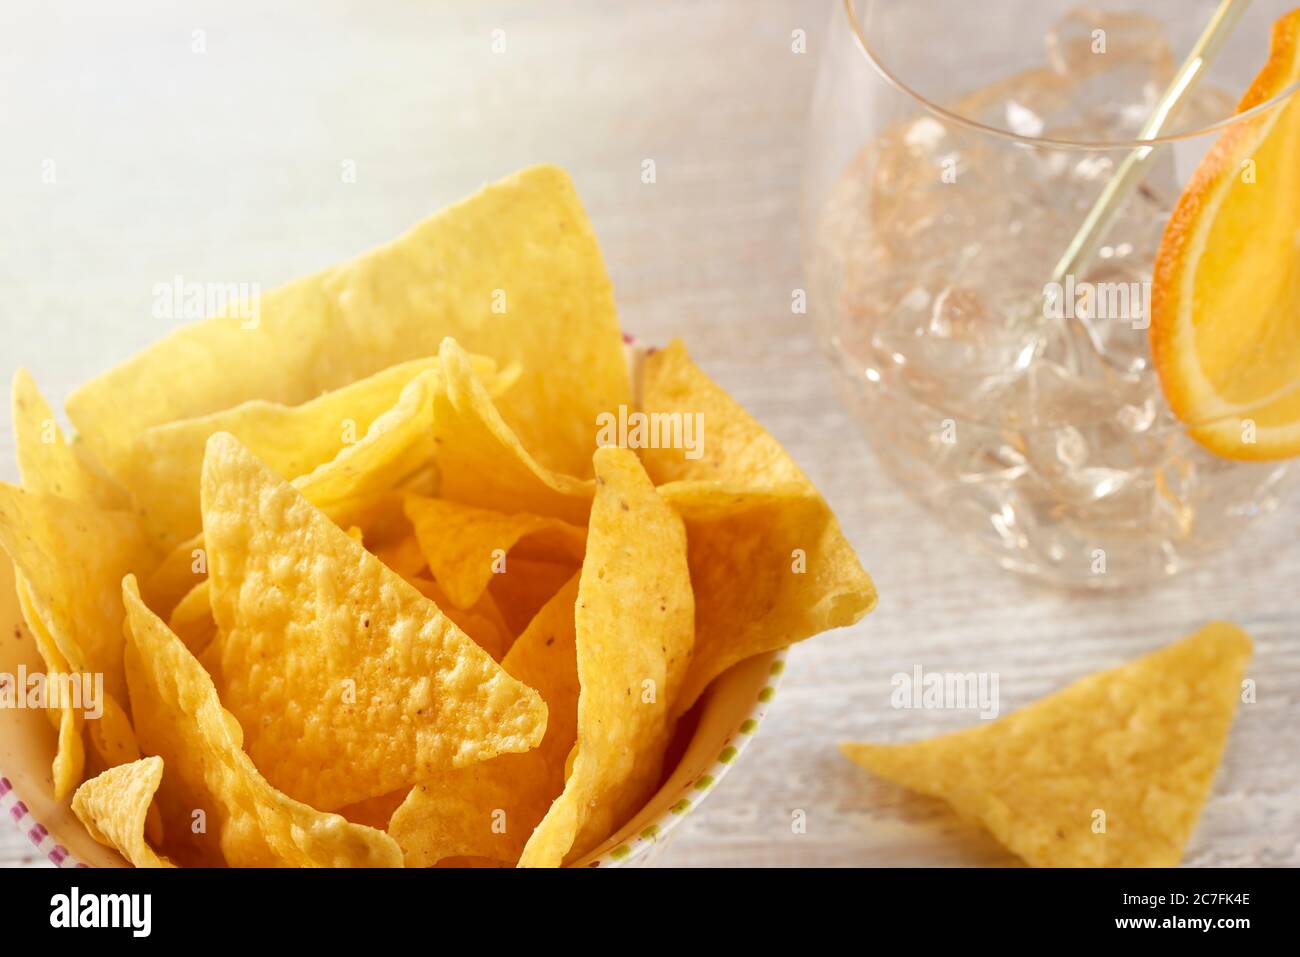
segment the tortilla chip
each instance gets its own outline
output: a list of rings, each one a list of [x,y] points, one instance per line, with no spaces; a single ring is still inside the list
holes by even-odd
[[[51,410],[26,369],[19,369],[14,376],[11,395],[15,445],[22,484],[26,490],[59,496],[84,505],[112,509],[125,507],[127,503],[125,492],[102,473],[67,441]]]
[[[473,606],[484,593],[493,575],[507,573],[509,561],[516,557],[581,562],[585,547],[586,529],[555,519],[521,513],[506,514],[439,499],[410,495],[406,498],[406,513],[412,524],[422,553],[435,579],[455,607],[464,609]]]
[[[147,561],[133,515],[119,510],[127,501],[125,493],[69,443],[29,373],[22,368],[14,376],[12,392],[13,423],[19,469],[27,496],[7,485],[0,494],[0,543],[13,557],[21,607],[49,673],[96,672],[105,673],[104,715],[87,725],[69,703],[59,710],[59,743],[54,764],[55,794],[60,799],[71,794],[84,775],[85,751],[81,731],[88,727],[96,754],[107,767],[138,758],[130,722],[118,702],[125,697],[125,685],[121,670],[121,608],[117,595],[120,578],[127,568]],[[98,534],[118,535],[122,536],[101,545]],[[84,547],[98,553],[85,561],[81,557]]]
[[[172,857],[185,865],[276,866],[401,866],[400,848],[381,831],[350,823],[338,815],[322,813],[279,792],[264,779],[242,749],[243,732],[235,718],[222,708],[214,685],[200,664],[141,600],[133,576],[122,582],[129,624],[126,661],[137,734],[143,751],[163,758],[167,772],[157,794]]]
[[[515,638],[501,623],[499,614],[483,613],[491,607],[491,597],[485,594],[480,602],[468,609],[460,609],[451,603],[438,584],[430,579],[417,577],[409,580],[410,584],[433,603],[464,633],[495,660],[501,662]]]
[[[680,339],[673,340],[666,348],[654,351],[644,359],[641,410],[649,416],[662,415],[698,416],[703,428],[698,458],[692,449],[684,447],[640,448],[642,463],[657,486],[672,481],[709,480],[753,490],[794,485],[812,488],[811,483],[776,439],[692,361]]]
[[[434,394],[440,390],[440,379],[435,370],[422,373],[410,381],[402,391],[396,404],[375,419],[361,440],[345,447],[333,458],[304,475],[294,478],[293,485],[310,501],[341,525],[356,524],[359,517],[373,511],[376,501],[387,501],[393,489],[427,466],[433,456],[433,441],[430,431],[430,417]]]
[[[574,744],[577,732],[578,684],[574,619],[579,579],[575,575],[539,613],[502,662],[507,673],[538,691],[548,706],[548,722],[544,738],[536,749],[520,754],[506,754],[476,765],[438,775],[412,789],[391,819],[388,831],[402,848],[406,867],[428,867],[459,857],[489,858],[509,865],[518,860],[525,843],[565,785],[566,759]]]
[[[499,609],[510,634],[520,635],[539,611],[579,569],[579,563],[537,561],[516,557],[508,562],[505,572],[493,576],[488,592]]]
[[[713,679],[736,663],[755,655],[773,651],[827,630],[853,624],[875,606],[876,591],[823,498],[798,486],[755,491],[703,481],[669,483],[658,490],[682,517],[686,525],[692,583],[695,593],[709,598],[697,604],[694,656],[677,706],[680,714],[691,707]]]
[[[388,567],[405,579],[411,580],[420,575],[428,566],[414,532],[376,548],[371,550]]]
[[[693,363],[679,339],[648,356],[644,363],[641,408],[648,415],[699,416],[704,440],[698,458],[684,446],[640,449],[645,469],[686,520],[691,553],[692,582],[697,594],[711,596],[698,610],[695,658],[679,707],[687,710],[716,676],[740,660],[780,648],[826,630],[855,623],[875,606],[876,592],[828,506],[781,445],[733,399]]]
[[[52,776],[56,800],[61,800],[71,795],[84,776],[85,754],[82,732],[82,713],[65,700],[58,708],[47,708],[47,714],[58,733],[56,751],[52,764]],[[48,673],[67,673],[71,670],[32,604],[30,589],[20,570],[15,567],[15,588],[22,614]]]
[[[244,725],[249,753],[270,782],[291,796],[328,810],[411,785],[435,772],[536,746],[546,725],[546,707],[536,693],[511,678],[433,604],[351,538],[231,437],[220,433],[209,440],[202,481],[204,527],[209,544],[210,601],[219,632],[205,658],[220,663],[214,673],[223,701]]]
[[[912,790],[944,799],[964,818],[987,828],[998,840],[1032,866],[1176,867],[1209,791],[1241,693],[1241,680],[1252,648],[1248,635],[1229,623],[1217,622],[1170,646],[1125,665],[1093,675],[997,721],[925,741],[900,745],[845,744],[844,754],[869,771]]]
[[[172,548],[142,584],[142,593],[151,609],[161,615],[169,615],[178,603],[199,583],[206,579],[206,554],[204,538],[201,532]]]
[[[560,518],[573,524],[585,524],[593,490],[591,479],[580,480],[571,474],[554,471],[544,466],[511,428],[473,368],[463,348],[449,338],[442,343],[439,353],[442,366],[442,388],[435,391],[433,417],[436,458],[441,478],[439,494],[442,498],[508,513],[523,512]],[[590,429],[590,444],[594,445],[595,426]]]
[[[112,696],[104,694],[102,704],[102,713],[98,719],[86,718],[85,725],[90,737],[93,749],[107,769],[139,760],[141,755],[129,717],[121,705]]]
[[[388,794],[376,796],[339,809],[337,813],[351,822],[374,828],[383,831],[387,829],[394,812],[404,801],[410,789],[403,788]]]
[[[335,458],[344,448],[364,437],[374,421],[394,406],[406,385],[417,375],[434,367],[434,359],[421,359],[397,365],[296,406],[256,400],[198,417],[170,422],[147,429],[136,438],[124,479],[139,504],[150,537],[167,549],[201,530],[199,483],[207,438],[218,431],[232,434],[282,476],[292,480]]]
[[[95,840],[118,851],[134,866],[155,868],[176,866],[170,861],[158,855],[147,843],[145,833],[149,809],[163,776],[163,760],[155,755],[111,768],[81,785],[74,796],[71,808]]]
[[[210,604],[210,582],[205,579],[195,586],[174,608],[168,620],[168,626],[182,641],[191,652],[200,658],[216,636],[217,628]]]
[[[681,520],[657,493],[634,453],[616,447],[600,448],[593,457],[597,484],[576,607],[576,654],[580,688],[576,757],[564,790],[530,838],[520,860],[520,866],[555,866],[593,850],[643,805],[659,784],[663,756],[673,730],[671,695],[684,676],[692,651],[694,606],[686,554],[686,534]]]
[[[64,707],[59,711],[58,738],[55,758],[51,764],[55,798],[61,801],[72,793],[81,782],[85,772],[85,749],[82,734],[83,719],[80,711],[71,707]]]
[[[413,529],[404,512],[405,494],[435,494],[439,481],[436,465],[430,462],[427,466],[405,480],[388,492],[370,496],[370,504],[363,510],[358,510],[352,520],[363,533],[363,541],[372,552],[392,545],[401,540],[413,537]]]
[[[394,242],[358,258],[260,296],[256,317],[231,315],[188,325],[77,390],[67,402],[69,415],[98,458],[115,474],[125,468],[135,437],[151,426],[210,413],[256,399],[295,405],[403,361],[433,355],[444,337],[454,336],[466,350],[494,357],[502,369],[518,367],[519,383],[502,399],[501,414],[545,466],[581,476],[589,468],[597,413],[628,403],[627,372],[610,283],[593,233],[567,175],[556,167],[540,166],[520,172],[439,213]]]
[[[295,487],[339,524],[360,524],[387,510],[391,501],[401,502],[401,495],[394,496],[390,489],[401,486],[424,468],[432,455],[433,444],[430,426],[432,391],[437,380],[433,372],[419,374],[404,387],[396,404],[373,421],[361,440],[345,447],[334,458],[292,481]],[[202,533],[174,547],[149,579],[144,591],[150,607],[160,614],[166,614],[206,576],[206,544]]]
[[[52,495],[29,492],[0,482],[0,542],[27,583],[32,610],[44,624],[67,666],[74,672],[103,673],[105,692],[122,702],[126,693],[122,667],[122,607],[119,595],[121,577],[138,566],[144,551],[136,523],[127,512],[101,510]]]

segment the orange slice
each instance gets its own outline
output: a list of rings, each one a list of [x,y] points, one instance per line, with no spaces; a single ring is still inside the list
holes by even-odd
[[[1183,193],[1165,231],[1154,268],[1150,338],[1153,357],[1166,398],[1194,439],[1218,455],[1235,459],[1277,459],[1300,455],[1300,92],[1231,126],[1208,152]],[[1300,81],[1300,12],[1298,8],[1274,23],[1269,59],[1238,106],[1239,114],[1267,101]]]

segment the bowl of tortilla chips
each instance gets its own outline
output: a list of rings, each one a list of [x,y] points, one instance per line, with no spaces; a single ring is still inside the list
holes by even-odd
[[[154,866],[536,866],[644,864],[736,759],[759,726],[787,645],[856,621],[873,607],[876,593],[824,500],[783,448],[674,343],[654,351],[625,344],[600,251],[568,176],[554,167],[533,167],[488,187],[379,249],[259,297],[255,304],[188,324],[73,392],[67,402],[67,434],[26,372],[14,377],[13,412],[20,485],[0,484],[0,626],[0,801],[55,863]]]

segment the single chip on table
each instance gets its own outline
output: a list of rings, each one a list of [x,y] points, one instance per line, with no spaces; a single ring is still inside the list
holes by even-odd
[[[73,811],[96,841],[117,850],[135,867],[175,867],[171,861],[158,855],[146,840],[146,822],[151,804],[163,777],[164,763],[157,755],[114,766],[84,783],[77,789],[72,802]]]
[[[209,440],[202,481],[203,516],[209,551],[211,603],[219,634],[205,653],[224,703],[244,725],[247,750],[269,781],[286,793],[317,808],[333,809],[413,784],[435,772],[534,747],[543,738],[547,709],[538,694],[515,680],[432,603],[360,545],[229,435],[218,434]]]
[[[1000,842],[1032,866],[1173,867],[1179,863],[1217,769],[1240,696],[1243,673],[1252,648],[1248,635],[1229,623],[1217,622],[1170,646],[1122,666],[1090,676],[996,721],[932,739],[903,745],[844,744],[845,756],[878,776],[948,802],[961,817],[986,827]]]
[[[384,833],[295,801],[267,783],[243,749],[243,731],[235,717],[223,708],[212,681],[198,661],[141,600],[133,576],[122,582],[129,625],[126,661],[133,715],[142,751],[163,759],[166,774],[156,794],[171,858],[181,864],[207,866],[401,867],[401,849]]]

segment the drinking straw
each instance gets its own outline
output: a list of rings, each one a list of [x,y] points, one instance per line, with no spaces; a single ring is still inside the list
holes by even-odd
[[[1054,269],[1053,281],[1059,284],[1090,260],[1122,205],[1141,181],[1154,153],[1154,147],[1144,145],[1136,148],[1125,157],[1094,203]],[[1183,105],[1186,95],[1198,80],[1249,4],[1249,0],[1221,0],[1218,7],[1139,133],[1139,140],[1153,140]]]

